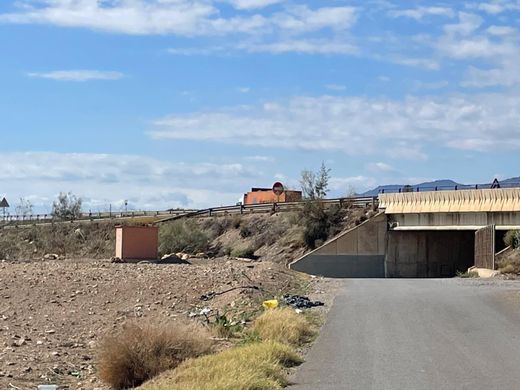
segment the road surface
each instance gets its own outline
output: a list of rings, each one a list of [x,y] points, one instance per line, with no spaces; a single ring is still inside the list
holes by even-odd
[[[291,390],[383,390],[455,389],[460,390],[520,390],[520,282],[459,279],[414,280],[406,279],[357,279],[344,282],[331,310],[326,324],[304,363],[292,378]]]

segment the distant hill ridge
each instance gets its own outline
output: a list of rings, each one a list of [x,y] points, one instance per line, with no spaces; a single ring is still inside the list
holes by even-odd
[[[414,191],[420,190],[422,189],[426,190],[427,189],[432,190],[436,188],[440,190],[445,189],[453,189],[457,186],[458,187],[466,187],[471,185],[458,183],[452,180],[448,179],[443,179],[434,181],[421,183],[419,184],[409,185]],[[376,196],[380,193],[385,192],[399,192],[399,190],[406,186],[408,186],[404,184],[392,184],[386,185],[379,186],[373,189],[360,194],[360,196]],[[500,184],[505,186],[513,184],[520,184],[520,177],[515,177],[499,181]],[[478,185],[483,187],[487,185],[491,185],[491,183],[482,183]]]

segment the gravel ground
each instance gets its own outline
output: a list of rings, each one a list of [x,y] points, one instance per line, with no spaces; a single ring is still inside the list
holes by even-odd
[[[65,260],[18,263],[0,262],[0,389],[35,389],[37,384],[54,383],[70,389],[106,389],[96,376],[96,348],[104,334],[118,330],[126,321],[144,318],[152,320],[171,320],[184,319],[206,307],[216,310],[226,307],[238,314],[245,311],[258,309],[258,300],[279,292],[294,292],[309,282],[279,265],[267,262],[248,262],[219,259],[197,261],[190,265],[114,264],[108,261],[90,260]],[[233,287],[256,285],[262,290],[240,289],[218,296],[207,302],[201,301],[200,296],[212,291],[221,292]],[[311,286],[318,282],[311,281]]]

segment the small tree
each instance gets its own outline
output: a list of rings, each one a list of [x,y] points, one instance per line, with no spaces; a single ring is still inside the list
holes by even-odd
[[[15,210],[17,215],[25,217],[33,214],[33,207],[32,203],[28,200],[23,197],[19,199],[19,203],[16,207]]]
[[[300,182],[304,198],[310,200],[317,200],[325,198],[329,190],[328,185],[330,177],[330,168],[326,167],[323,161],[319,170],[320,171],[315,172],[308,170],[302,171],[301,176]]]
[[[331,228],[341,220],[343,216],[343,210],[334,208],[327,209],[322,201],[326,196],[329,191],[328,187],[330,176],[330,169],[325,166],[323,161],[320,168],[317,172],[306,170],[302,171],[300,182],[304,198],[307,200],[303,208],[301,217],[304,226],[303,239],[308,248],[313,249],[328,239],[331,233]]]
[[[57,198],[53,203],[52,216],[58,219],[65,220],[71,220],[78,219],[81,214],[82,199],[69,192],[68,194],[60,193]]]

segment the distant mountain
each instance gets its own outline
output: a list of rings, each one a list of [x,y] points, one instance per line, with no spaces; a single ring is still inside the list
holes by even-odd
[[[436,180],[436,181],[420,183],[420,184],[409,185],[415,193],[419,187],[419,191],[424,190],[434,190],[436,187],[438,190],[447,189],[454,189],[456,186],[460,188],[469,187],[471,186],[463,184],[448,179],[443,180]],[[399,190],[408,185],[401,184],[395,184],[391,185],[383,185],[363,193],[359,196],[376,196],[380,193],[385,192],[399,192]],[[505,187],[513,185],[517,185],[520,186],[520,177],[509,178],[511,179],[500,180],[500,185]],[[486,184],[478,184],[483,187],[488,185]]]
[[[500,181],[501,185],[502,183],[509,184],[516,184],[520,183],[520,176],[518,177],[516,177]]]

